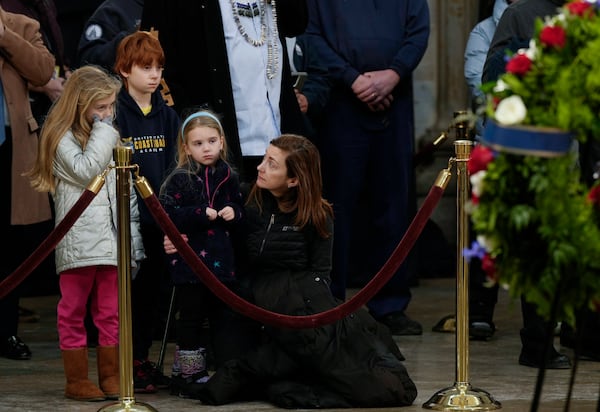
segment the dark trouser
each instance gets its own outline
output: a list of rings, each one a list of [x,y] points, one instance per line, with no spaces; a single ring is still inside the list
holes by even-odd
[[[7,139],[0,149],[0,188],[4,194],[0,200],[0,230],[4,238],[9,241],[5,243],[5,247],[0,248],[0,280],[3,280],[10,275],[19,263],[10,247],[16,242],[13,238],[16,227],[10,225],[11,197],[11,155],[12,149],[8,135]],[[10,336],[17,334],[18,322],[18,311],[19,291],[18,288],[0,300],[0,339],[4,340]]]
[[[478,259],[474,259],[470,264],[469,293],[469,322],[483,321],[493,324],[493,317],[495,306],[497,302],[499,288],[498,284],[491,287],[485,286],[486,278],[485,272],[481,268],[481,263]],[[521,308],[523,323],[523,327],[520,332],[523,351],[532,354],[543,352],[548,332],[552,327],[541,317],[537,314],[535,305],[529,303],[521,296]]]
[[[10,225],[11,201],[11,178],[12,150],[10,129],[6,128],[6,140],[0,147],[0,189],[3,194],[0,200],[0,232],[5,240],[4,245],[0,250],[0,282],[6,278],[34,251],[50,232],[53,226],[52,220],[29,225]],[[38,276],[35,270],[25,281],[4,298],[0,300],[0,340],[4,340],[9,337],[17,334],[19,316],[18,309],[20,295],[30,286],[29,282],[32,276]],[[57,291],[58,278],[54,270],[54,254],[50,255],[39,267],[39,273],[45,277],[50,277]]]
[[[235,312],[219,299],[202,283],[177,285],[177,297],[179,313],[177,324],[177,343],[180,350],[195,350],[208,345],[214,357],[216,367],[222,366],[226,361],[243,356],[247,351],[255,346],[258,336],[258,325],[251,320]],[[209,341],[207,342],[202,330],[206,319],[208,319],[209,327]]]
[[[560,344],[578,350],[587,356],[593,354],[596,358],[600,358],[600,312],[593,312],[585,307],[577,316],[575,328],[565,322],[561,323]]]
[[[332,291],[336,297],[344,300],[349,269],[351,240],[355,235],[353,224],[359,197],[364,195],[367,205],[365,214],[357,217],[367,220],[368,233],[361,241],[362,247],[359,258],[363,261],[369,280],[381,269],[400,241],[408,225],[409,215],[413,208],[408,202],[411,191],[413,143],[412,103],[398,97],[388,112],[375,114],[367,111],[353,96],[338,94],[333,94],[328,110],[327,120],[321,131],[318,145],[321,153],[324,180],[325,198],[334,204],[334,236],[332,282]],[[404,310],[411,299],[405,263],[374,298],[367,304],[373,316],[379,317],[391,312]]]
[[[496,303],[497,303],[499,286],[496,283],[493,287],[486,286],[486,274],[481,268],[481,261],[478,259],[473,259],[469,266],[469,322],[485,322],[493,324],[493,316]]]
[[[550,323],[537,314],[536,306],[526,301],[522,295],[521,300],[521,306],[523,321],[523,327],[520,332],[522,345],[522,353],[527,353],[531,358],[536,358],[545,353],[546,345],[548,345],[548,349],[547,356],[551,356],[554,351],[552,342],[553,336],[553,332],[555,325]]]
[[[166,265],[166,258],[164,257],[163,234],[157,227],[149,224],[142,224],[141,229],[146,256],[136,277],[132,282],[131,289],[132,335],[133,356],[134,360],[147,360],[156,331],[161,337],[164,330],[165,320],[168,314],[171,286],[170,280]]]

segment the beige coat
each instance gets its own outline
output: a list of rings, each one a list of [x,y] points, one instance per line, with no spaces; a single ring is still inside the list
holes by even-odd
[[[0,18],[5,27],[4,34],[0,36],[0,76],[8,109],[12,135],[12,152],[11,225],[17,225],[38,223],[52,218],[48,193],[35,192],[31,187],[28,178],[21,175],[32,168],[37,156],[38,146],[38,125],[32,114],[28,96],[28,82],[35,86],[43,86],[52,78],[55,62],[54,57],[44,45],[40,31],[40,27],[37,21],[23,15],[6,12],[0,6]]]

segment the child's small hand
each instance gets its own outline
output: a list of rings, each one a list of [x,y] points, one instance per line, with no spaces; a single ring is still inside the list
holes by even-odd
[[[171,240],[165,235],[164,234],[163,242],[163,246],[166,254],[173,254],[177,252],[177,249]],[[188,238],[186,234],[180,234],[184,241],[188,243]]]
[[[131,270],[131,276],[132,280],[135,280],[140,269],[142,261],[136,261],[136,266],[132,267]]]
[[[211,221],[215,220],[218,216],[218,214],[216,210],[209,207],[207,207],[206,210],[206,214],[209,220],[210,221]]]
[[[226,221],[230,221],[234,219],[235,217],[235,213],[232,207],[230,206],[226,206],[218,212],[219,216]]]

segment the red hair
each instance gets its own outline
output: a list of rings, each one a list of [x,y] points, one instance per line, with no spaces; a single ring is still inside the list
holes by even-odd
[[[133,65],[144,66],[148,66],[156,63],[163,68],[165,61],[165,55],[159,40],[149,32],[145,31],[137,31],[125,37],[118,45],[114,67],[114,71],[122,77],[121,73],[131,73]]]

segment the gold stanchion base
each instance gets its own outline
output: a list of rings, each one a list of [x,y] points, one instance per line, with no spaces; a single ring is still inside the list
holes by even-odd
[[[423,408],[428,409],[442,411],[485,411],[501,409],[501,404],[495,400],[489,393],[483,390],[471,387],[470,384],[455,384],[455,386],[443,389],[434,394],[428,401],[423,404]]]
[[[117,403],[107,405],[98,410],[98,412],[157,412],[159,411],[150,405],[143,403],[136,403],[134,399],[130,399],[126,400],[122,399]]]

